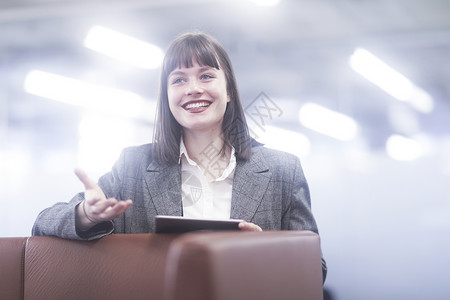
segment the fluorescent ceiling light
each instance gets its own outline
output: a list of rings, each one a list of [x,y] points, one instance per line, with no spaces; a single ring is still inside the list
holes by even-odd
[[[392,68],[368,51],[362,48],[357,48],[351,56],[349,62],[350,66],[357,72],[364,77],[394,97],[399,100],[408,102],[416,109],[424,113],[430,113],[433,109],[433,99],[423,90],[415,85],[407,78]]]
[[[153,69],[159,67],[163,60],[164,54],[160,48],[156,46],[137,39],[101,26],[94,26],[89,31],[84,41],[84,46],[100,53],[131,64],[138,67],[146,69]]]
[[[24,88],[28,93],[53,100],[81,107],[121,116],[134,118],[141,117],[146,109],[146,101],[138,95],[127,91],[106,87],[100,86],[74,79],[58,75],[37,70],[33,70],[27,74],[24,84]]]
[[[282,129],[277,127],[269,126],[264,126],[264,132],[258,137],[258,141],[266,145],[267,147],[291,153],[299,157],[304,157],[310,153],[311,144],[308,138],[302,134],[294,131]]]
[[[259,5],[264,6],[275,6],[279,4],[280,0],[253,0],[251,1]]]
[[[299,118],[302,125],[310,129],[342,141],[350,141],[356,137],[358,130],[358,125],[353,119],[345,115],[328,109],[313,103],[307,103],[301,107],[299,114]]]
[[[419,158],[425,154],[425,150],[423,145],[418,141],[398,135],[393,135],[388,138],[386,145],[386,150],[388,155],[392,158],[396,160],[403,161],[410,161],[415,160]]]

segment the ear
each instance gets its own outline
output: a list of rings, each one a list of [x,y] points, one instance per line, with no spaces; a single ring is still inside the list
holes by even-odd
[[[227,94],[227,102],[230,102],[231,100],[231,98],[229,94]]]

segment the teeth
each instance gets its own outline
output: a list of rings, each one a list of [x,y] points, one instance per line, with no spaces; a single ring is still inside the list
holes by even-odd
[[[186,109],[191,109],[196,108],[209,106],[209,103],[207,102],[194,102],[196,103],[191,103],[186,105],[185,108]]]

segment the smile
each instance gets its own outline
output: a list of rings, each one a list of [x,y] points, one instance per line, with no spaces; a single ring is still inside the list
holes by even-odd
[[[201,108],[208,107],[211,103],[212,102],[204,101],[200,101],[196,102],[190,102],[184,105],[183,104],[183,108],[186,110],[189,110]]]

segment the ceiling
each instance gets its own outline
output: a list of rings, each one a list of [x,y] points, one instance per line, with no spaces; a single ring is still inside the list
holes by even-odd
[[[72,107],[27,94],[23,89],[24,78],[31,69],[38,69],[134,92],[153,102],[157,95],[158,70],[140,70],[103,56],[83,47],[82,42],[89,28],[94,25],[102,25],[157,45],[164,49],[177,34],[190,30],[201,30],[212,34],[220,40],[232,57],[244,106],[250,104],[260,92],[265,92],[284,112],[280,118],[272,120],[274,125],[301,132],[313,139],[324,138],[301,126],[298,121],[298,110],[305,102],[314,102],[353,117],[360,125],[365,142],[374,150],[383,147],[387,137],[394,133],[409,135],[423,133],[435,137],[447,135],[450,122],[450,2],[446,0],[282,0],[277,7],[262,7],[248,1],[117,0],[113,1],[99,0],[2,0],[0,4],[0,103],[2,132],[9,132],[3,140],[10,142],[17,136],[28,138],[28,143],[38,144],[43,141],[53,145],[70,145],[76,132],[77,111]],[[407,104],[396,100],[353,71],[347,63],[356,46],[366,48],[429,93],[435,101],[435,109],[430,115],[417,112]],[[139,121],[152,123],[153,114],[148,119]]]

